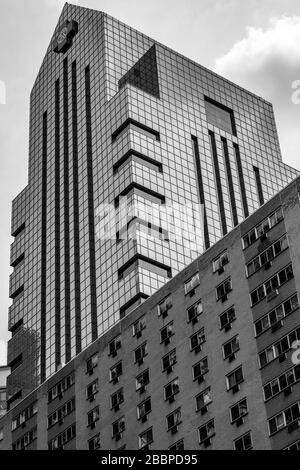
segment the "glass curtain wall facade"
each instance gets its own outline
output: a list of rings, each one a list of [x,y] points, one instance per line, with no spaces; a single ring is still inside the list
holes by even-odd
[[[297,172],[283,163],[271,104],[101,12],[66,4],[64,8],[31,93],[30,114],[29,185],[13,200],[11,263],[14,269],[10,279],[9,330],[13,333],[8,348],[8,363],[12,369],[8,381],[8,400],[9,406],[49,377],[161,286],[297,176]],[[122,210],[122,203],[129,209],[130,217],[120,218],[120,223],[111,226],[111,214]],[[192,221],[182,229],[182,211],[192,210]],[[148,221],[149,210],[153,216]]]

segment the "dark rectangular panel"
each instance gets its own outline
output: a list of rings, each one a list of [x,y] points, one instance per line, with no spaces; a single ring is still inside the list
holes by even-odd
[[[70,339],[71,335],[70,318],[70,241],[70,211],[69,188],[69,113],[68,90],[68,59],[65,57],[63,64],[63,118],[64,140],[64,219],[63,223],[64,229],[64,300],[65,322],[65,347],[66,363],[71,359],[71,348]]]
[[[192,136],[194,154],[197,176],[199,195],[200,203],[203,207],[203,212],[204,234],[204,241],[205,247],[207,250],[210,246],[210,244],[208,226],[206,209],[203,184],[202,171],[199,150],[198,141],[197,137],[193,136]]]
[[[249,211],[246,193],[245,184],[242,165],[239,148],[238,144],[233,143],[233,147],[234,147],[237,166],[239,178],[242,200],[243,204],[244,216],[246,219],[249,215]]]
[[[47,119],[47,111],[43,115],[42,145],[42,171],[41,194],[41,289],[40,312],[41,321],[40,340],[40,346],[41,350],[40,354],[41,366],[41,382],[44,382],[46,377],[46,289],[47,267],[47,254],[46,250],[47,246],[47,126],[48,128]]]
[[[72,141],[73,149],[73,226],[74,230],[73,234],[74,238],[74,273],[75,295],[75,320],[76,342],[76,354],[79,354],[81,350],[81,301],[80,278],[80,271],[79,232],[79,184],[78,161],[78,121],[77,112],[78,114],[77,105],[77,70],[76,63],[75,60],[72,64],[72,135],[73,143]]]
[[[212,152],[214,165],[216,182],[219,205],[219,207],[221,222],[223,236],[227,234],[227,226],[225,212],[223,195],[223,191],[221,182],[219,165],[216,145],[215,138],[215,136],[213,132],[209,131]]]
[[[253,166],[253,168],[255,176],[256,183],[259,200],[260,205],[263,205],[264,203],[264,199],[262,185],[261,180],[259,167]]]
[[[55,171],[55,231],[54,229],[55,235],[55,356],[56,368],[61,362],[61,303],[60,299],[61,281],[60,263],[61,255],[60,230],[61,215],[60,206],[60,173],[61,169],[60,164],[60,82],[58,78],[55,83]]]
[[[95,228],[94,205],[94,199],[93,194],[94,190],[93,177],[93,161],[92,138],[91,100],[90,66],[85,67],[85,82],[86,104],[86,128],[87,150],[87,175],[88,197],[88,212],[89,234],[89,272],[90,276],[91,302],[91,314],[92,336],[92,341],[96,340],[98,336],[97,319],[96,290],[96,273],[95,250]]]
[[[234,226],[238,225],[238,220],[236,204],[232,175],[231,166],[228,149],[227,141],[226,139],[222,137],[221,139],[223,146],[224,156],[227,175],[229,193],[230,197],[232,215],[233,219]]]

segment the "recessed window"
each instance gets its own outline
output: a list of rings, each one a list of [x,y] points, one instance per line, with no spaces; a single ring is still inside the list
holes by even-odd
[[[248,412],[247,399],[245,398],[241,400],[236,404],[230,408],[230,413],[231,421],[232,425],[234,423],[238,426],[239,426],[244,423],[243,422],[244,417],[248,414]]]
[[[171,351],[162,358],[162,368],[163,372],[167,371],[167,374],[173,371],[173,366],[176,364],[177,360],[176,353],[176,349],[175,349]]]
[[[205,342],[206,340],[204,327],[203,327],[190,337],[190,348],[192,352],[193,350],[196,354],[200,352],[202,348],[202,346]]]
[[[121,405],[124,401],[124,395],[123,388],[121,388],[113,394],[111,396],[111,409],[115,410],[113,411],[117,411],[119,410]]]
[[[204,375],[209,372],[208,364],[208,360],[206,356],[205,358],[204,358],[192,367],[193,380],[198,380],[199,383],[203,382],[204,378]]]
[[[146,323],[145,319],[140,319],[134,323],[132,327],[133,331],[133,336],[137,338],[140,338],[142,335],[143,330],[146,328]]]
[[[168,384],[164,387],[165,402],[166,401],[173,402],[175,399],[175,395],[179,393],[179,379],[177,378],[173,380]]]
[[[230,390],[234,393],[238,392],[240,389],[240,385],[244,380],[242,366],[240,366],[235,370],[227,375],[226,379],[227,385],[227,390],[230,391]]]
[[[201,300],[199,301],[187,309],[187,319],[188,323],[196,324],[198,322],[198,318],[203,312],[203,306]]]
[[[143,422],[147,421],[147,416],[151,411],[151,398],[149,397],[137,406],[137,412],[138,420],[140,420]]]
[[[172,453],[178,451],[184,450],[184,439],[180,439],[180,440],[170,446],[168,450]]]
[[[117,441],[121,439],[122,437],[122,435],[125,430],[125,417],[122,417],[116,421],[112,424],[112,438],[116,440]]]
[[[166,421],[167,419],[167,431],[169,431],[173,434],[174,434],[178,431],[178,427],[181,423],[182,421],[181,412],[181,408],[178,408],[167,416]]]
[[[99,388],[99,383],[98,379],[97,379],[87,386],[87,388],[86,395],[88,400],[93,401],[95,397],[95,394],[98,392]]]
[[[170,295],[163,300],[163,301],[159,303],[158,308],[158,316],[166,317],[168,315],[168,311],[171,309],[172,305],[172,300]]]
[[[170,343],[170,338],[174,335],[173,328],[173,321],[169,323],[166,326],[160,330],[160,341],[166,345]]]
[[[236,336],[227,342],[223,345],[223,355],[224,359],[228,359],[230,363],[231,362],[235,359],[237,351],[239,351],[240,347],[239,342],[239,337],[238,335]]]
[[[215,259],[213,261],[213,271],[214,273],[218,272],[218,274],[222,274],[224,272],[226,264],[230,263],[229,262],[229,259],[227,251],[225,251]]]
[[[88,416],[88,426],[92,429],[95,427],[96,423],[99,419],[100,415],[100,411],[99,406],[96,406],[94,409],[89,412],[87,416]]]
[[[88,441],[88,444],[89,450],[99,450],[101,447],[100,433],[99,433],[93,437],[93,438]]]
[[[232,283],[231,278],[229,278],[224,281],[224,282],[217,286],[216,291],[216,295],[217,301],[222,300],[220,301],[224,302],[228,299],[228,295],[232,290]]]
[[[97,367],[98,363],[98,353],[97,353],[92,356],[86,361],[86,372],[90,375],[92,375],[95,368]]]
[[[225,331],[226,332],[230,330],[232,326],[232,324],[236,318],[235,309],[236,308],[232,307],[230,308],[220,315],[220,329]]]
[[[184,285],[184,289],[185,295],[189,295],[188,294],[191,296],[195,294],[195,291],[196,287],[200,285],[200,277],[199,273],[196,273],[196,274],[187,281],[186,281]]]
[[[139,366],[143,364],[144,360],[148,353],[147,350],[147,343],[145,342],[134,351],[134,360]]]
[[[240,451],[251,450],[253,446],[252,443],[251,433],[249,432],[248,432],[236,440],[234,442],[234,446],[235,450]]]
[[[207,412],[207,409],[208,405],[212,403],[212,396],[210,387],[209,387],[195,397],[196,403],[196,411],[198,412],[200,411],[202,415],[203,414]]]
[[[118,363],[110,369],[110,381],[114,383],[114,384],[118,382],[120,377],[122,374],[122,361],[121,361]]]
[[[144,371],[136,377],[136,391],[139,391],[140,393],[144,393],[146,389],[146,387],[149,383],[150,382],[149,369],[147,369]]]
[[[153,441],[153,432],[152,428],[149,428],[141,434],[139,435],[138,439],[139,449],[147,449]]]
[[[198,429],[199,439],[199,444],[203,444],[205,448],[206,447],[210,446],[212,442],[211,442],[213,437],[215,436],[215,431],[214,420],[212,419],[204,425],[202,426]]]
[[[121,347],[121,336],[119,335],[110,342],[108,346],[109,348],[109,356],[115,357],[117,355],[118,351]]]

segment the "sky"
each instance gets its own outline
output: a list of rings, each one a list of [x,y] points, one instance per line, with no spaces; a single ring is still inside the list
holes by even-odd
[[[299,124],[300,118],[300,75],[300,0],[177,0],[79,0],[70,3],[106,12],[151,37],[272,102],[274,107],[284,162],[300,170],[300,159],[297,150],[300,146]],[[6,358],[6,342],[9,338],[7,331],[7,310],[11,302],[8,298],[9,258],[11,201],[27,185],[29,100],[30,92],[64,4],[62,0],[0,0],[0,211],[2,219],[0,230],[0,363],[4,365]]]

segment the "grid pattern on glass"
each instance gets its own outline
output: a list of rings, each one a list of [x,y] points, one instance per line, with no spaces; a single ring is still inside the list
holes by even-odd
[[[119,89],[122,89],[127,83],[136,87],[147,93],[151,94],[157,98],[160,98],[159,89],[158,75],[156,54],[155,45],[153,45],[139,60],[119,81]]]
[[[229,133],[234,134],[236,133],[235,128],[234,122],[233,111],[228,109],[220,104],[206,97],[205,98],[205,107],[207,119],[208,123]]]
[[[53,40],[49,47],[31,94],[28,186],[13,200],[12,233],[25,223],[25,230],[17,236],[12,249],[26,252],[21,275],[26,287],[22,295],[15,299],[9,311],[9,324],[12,329],[22,321],[22,327],[10,341],[8,354],[10,363],[22,352],[24,360],[8,379],[8,395],[12,396],[19,392],[19,383],[23,384],[23,397],[53,373],[68,359],[73,357],[120,319],[120,309],[137,295],[149,296],[167,282],[167,278],[142,267],[118,285],[118,269],[137,253],[170,267],[173,275],[179,272],[203,251],[203,229],[199,228],[197,236],[202,247],[190,248],[184,240],[139,239],[122,241],[92,239],[99,205],[112,202],[132,181],[163,195],[173,204],[199,203],[198,178],[194,163],[194,147],[191,135],[197,137],[205,204],[206,230],[211,245],[222,236],[219,206],[208,131],[214,131],[219,167],[226,170],[221,139],[226,137],[238,218],[239,222],[259,207],[253,166],[259,167],[265,201],[297,176],[297,172],[282,162],[272,107],[265,101],[103,13],[66,3],[56,30],[70,17],[79,24],[79,31],[63,62],[61,55],[53,53]],[[134,86],[126,86],[119,91],[119,81],[155,45],[160,99]],[[226,117],[227,131],[208,122],[204,96],[217,103],[217,108],[233,110],[236,130],[235,136]],[[163,174],[139,161],[129,162],[115,174],[112,165],[132,149],[159,162],[164,168]],[[154,139],[139,130],[131,128],[111,144],[112,132],[129,118],[159,132],[160,140]],[[222,179],[224,208],[228,231],[232,227],[232,202],[228,196],[228,182]],[[65,302],[60,311],[54,309],[59,274],[67,282],[59,284],[60,297]],[[65,249],[59,264],[53,253],[59,245]],[[62,172],[59,183],[55,170],[59,165]],[[58,142],[57,124],[59,115],[61,125]],[[59,88],[55,97],[55,84],[58,79]],[[69,181],[69,192],[66,187],[64,181]]]

